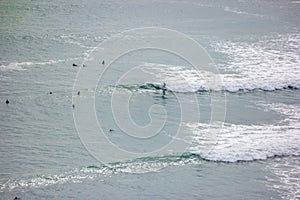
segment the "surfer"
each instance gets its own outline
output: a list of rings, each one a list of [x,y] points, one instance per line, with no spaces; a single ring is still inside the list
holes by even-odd
[[[74,64],[71,66],[76,67],[79,65],[73,63]]]
[[[50,91],[49,94],[52,94],[52,91]]]
[[[166,87],[166,83],[164,81],[162,88],[163,92],[163,96],[164,96],[167,89]]]
[[[9,100],[7,99],[5,103],[8,104],[9,104]]]
[[[113,130],[114,129],[109,129],[109,132],[112,132]]]
[[[73,109],[76,107],[74,106],[76,105],[72,104]]]
[[[104,59],[102,62],[102,65],[106,64],[105,63]]]
[[[77,95],[79,96],[80,95],[80,91],[78,91]]]

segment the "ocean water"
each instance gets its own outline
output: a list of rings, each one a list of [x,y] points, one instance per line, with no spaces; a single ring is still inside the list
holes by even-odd
[[[300,48],[300,1],[244,1],[191,1],[136,0],[124,1],[67,1],[63,0],[43,1],[18,1],[0,0],[0,187],[0,199],[13,199],[17,196],[23,199],[247,199],[300,199]],[[195,67],[181,57],[166,51],[146,48],[128,52],[112,62],[101,54],[101,44],[126,31],[145,27],[155,27],[160,30],[174,30],[196,41],[206,50],[217,69],[217,74]],[[95,146],[98,153],[106,158],[97,157],[87,143],[99,144],[90,134],[99,126],[103,129],[102,139],[111,141],[110,145],[138,155],[130,159],[117,159],[110,163],[100,162],[118,155],[104,145]],[[169,151],[161,151],[174,141],[185,145],[184,151],[175,146]],[[78,80],[88,81],[97,76],[97,83],[94,87],[78,84]],[[212,87],[208,79],[217,75],[222,87]],[[82,76],[85,72],[94,68],[98,73]],[[134,38],[125,38],[129,41],[142,40],[144,35]],[[191,55],[195,53],[187,46],[184,53]],[[95,119],[99,121],[89,126],[84,124]],[[151,126],[152,122],[162,123],[162,127]],[[98,70],[108,67],[99,77]],[[161,37],[154,34],[150,41]],[[127,45],[118,44],[115,50]],[[86,112],[92,106],[94,113]],[[174,46],[181,44],[179,40],[174,42]],[[7,98],[11,103],[5,104]],[[164,38],[163,43],[170,38]]]

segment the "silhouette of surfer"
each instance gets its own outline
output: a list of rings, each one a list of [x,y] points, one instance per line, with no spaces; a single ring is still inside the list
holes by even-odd
[[[76,67],[79,65],[73,63],[74,64],[71,66]]]
[[[163,93],[163,97],[164,97],[167,89],[166,87],[166,83],[164,81],[162,88]]]
[[[8,104],[9,104],[9,100],[7,99],[5,103]]]
[[[106,64],[105,63],[104,59],[102,62],[102,65]]]

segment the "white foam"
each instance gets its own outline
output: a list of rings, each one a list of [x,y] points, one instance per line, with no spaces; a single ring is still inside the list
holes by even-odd
[[[260,159],[267,159],[268,157],[293,155],[300,156],[300,106],[279,104],[269,104],[265,107],[284,114],[288,117],[276,124],[251,125],[233,124],[226,124],[222,127],[212,124],[189,124],[189,127],[195,132],[195,139],[194,143],[190,149],[191,152],[198,154],[205,159],[215,161],[235,162],[238,161],[250,161]],[[213,132],[216,137],[211,137]],[[209,148],[209,152],[205,151]]]
[[[20,64],[20,63],[13,62],[15,63],[10,63],[7,65],[0,65],[0,69],[3,71],[21,71],[26,70],[23,66],[24,63]]]
[[[264,17],[264,15],[254,13],[250,13],[245,11],[242,11],[237,8],[233,8],[228,6],[225,6],[224,9],[224,11],[229,12],[240,15],[246,15],[258,17]]]
[[[279,193],[280,197],[283,199],[295,200],[300,199],[300,162],[299,158],[293,157],[289,157],[289,158],[277,160],[266,167],[268,171],[273,172],[275,176],[276,177],[269,177],[271,176],[266,177],[268,181],[268,185],[278,193]]]
[[[79,59],[77,58],[70,58],[66,59],[50,60],[46,61],[32,62],[31,61],[21,62],[12,62],[7,65],[3,65],[5,64],[0,65],[0,69],[4,71],[19,71],[26,70],[28,69],[26,67],[30,66],[39,65],[51,65],[64,62],[75,60]]]
[[[157,157],[156,159],[144,160],[134,160],[129,162],[117,163],[109,167],[107,166],[97,166],[85,167],[78,169],[72,170],[58,174],[39,175],[32,177],[10,180],[0,186],[0,192],[8,190],[9,191],[13,190],[17,188],[39,188],[57,184],[62,184],[70,182],[76,183],[81,182],[88,179],[92,179],[104,177],[109,176],[113,174],[125,173],[136,174],[140,174],[152,172],[157,172],[164,168],[168,166],[179,166],[198,163],[197,164],[201,163],[200,160],[192,157],[188,158],[170,157]]]
[[[157,63],[145,63],[142,65],[147,71],[156,75],[158,80],[166,82],[168,87],[175,92],[195,92],[201,90],[207,91],[214,90],[225,90],[231,92],[258,90],[271,91],[288,88],[300,89],[300,34],[289,34],[285,35],[272,36],[272,38],[264,38],[251,43],[227,41],[212,43],[216,51],[225,54],[228,60],[217,66],[222,73],[218,75],[220,83],[223,87],[212,88],[212,85],[208,84],[213,74],[209,72],[196,69],[186,66],[180,66]]]
[[[224,87],[230,91],[236,91],[237,89],[244,90],[260,89],[270,91],[278,89],[282,89],[291,86],[295,88],[300,88],[300,59],[299,55],[300,43],[300,34],[291,34],[289,35],[280,35],[274,38],[265,40],[260,40],[254,43],[236,42],[229,41],[216,43],[215,46],[216,51],[223,53],[229,58],[229,62],[218,66],[226,73],[222,74]],[[232,74],[233,71],[236,74]]]
[[[212,79],[214,75],[210,72],[197,70],[190,67],[184,66],[169,65],[165,64],[157,63],[144,63],[140,66],[148,72],[156,75],[158,81],[167,83],[167,89],[168,89],[174,92],[183,92],[181,93],[190,92],[196,92],[200,90],[204,90],[206,91],[211,90],[213,86],[207,82]]]
[[[67,35],[62,35],[58,36],[55,38],[54,39],[58,40],[60,42],[64,42],[64,43],[76,45],[80,47],[90,49],[95,48],[93,47],[84,45],[83,43],[90,40],[89,36],[88,35],[84,35],[78,36],[71,34]],[[99,36],[98,37],[94,37],[93,39],[99,42],[98,40],[104,38]]]

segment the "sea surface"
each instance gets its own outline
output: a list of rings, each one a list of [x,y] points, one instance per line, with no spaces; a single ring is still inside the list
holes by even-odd
[[[294,0],[248,0],[201,1],[191,0],[131,0],[127,1],[109,0],[100,1],[32,0],[20,1],[0,0],[0,199],[97,199],[195,199],[212,200],[253,199],[292,200],[300,199],[300,1]],[[124,54],[113,62],[100,55],[95,65],[90,65],[93,53],[101,48],[102,43],[125,31],[146,27],[175,31],[194,40],[202,46],[216,66],[221,87],[213,87],[207,82],[208,72],[197,68],[181,57],[168,52],[155,49],[142,49]],[[127,152],[140,153],[137,157],[107,163],[95,156],[82,139],[94,130],[94,126],[88,127],[76,119],[78,115],[86,120],[97,119],[105,137],[114,146]],[[98,80],[96,87],[82,87],[79,95],[76,86],[82,72],[96,66],[100,69],[109,66]],[[159,151],[176,140],[187,145],[184,151]],[[96,150],[109,158],[116,155],[105,146],[98,145]],[[163,127],[157,131],[149,125],[153,120],[164,121]],[[94,113],[85,112],[88,108],[77,102],[89,102],[92,98]],[[150,128],[154,135],[145,138],[140,128]],[[196,112],[201,117],[183,121],[183,115],[188,117]],[[188,138],[177,138],[178,129]],[[186,47],[186,54],[196,54]],[[153,38],[160,37],[154,34]]]

